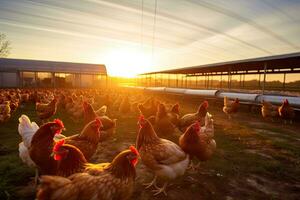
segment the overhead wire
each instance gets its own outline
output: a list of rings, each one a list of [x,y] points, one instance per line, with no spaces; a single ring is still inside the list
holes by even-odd
[[[157,0],[155,0],[154,13],[153,27],[152,38],[152,57],[151,61],[152,59],[152,64],[154,64],[154,54],[155,42],[155,38],[156,34],[155,36],[156,30],[156,23],[157,7]]]

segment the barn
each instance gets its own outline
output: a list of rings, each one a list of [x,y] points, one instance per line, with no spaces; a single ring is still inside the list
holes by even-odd
[[[107,73],[106,66],[102,64],[96,64],[78,63],[66,62],[50,61],[38,60],[16,59],[0,58],[0,87],[59,87],[63,88],[86,87],[101,87],[106,86],[107,80]]]

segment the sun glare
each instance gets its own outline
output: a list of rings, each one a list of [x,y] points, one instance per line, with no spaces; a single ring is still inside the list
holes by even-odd
[[[116,49],[108,53],[105,60],[106,60],[105,64],[108,70],[109,75],[113,76],[126,77],[134,77],[138,74],[145,72],[150,68],[151,64],[151,57],[140,51],[131,49]]]

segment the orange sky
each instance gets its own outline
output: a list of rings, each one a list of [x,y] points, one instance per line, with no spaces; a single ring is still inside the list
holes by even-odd
[[[125,76],[133,76],[140,73],[159,70],[250,58],[282,54],[300,51],[300,11],[300,1],[257,1],[185,0],[157,0],[156,17],[155,16],[155,0],[145,0],[142,8],[142,1],[136,0],[74,0],[70,1],[50,0],[40,1],[36,0],[24,1],[12,0],[8,1],[0,1],[0,20],[1,32],[5,33],[12,43],[11,58],[17,58],[61,61],[95,63],[105,64],[110,75]]]

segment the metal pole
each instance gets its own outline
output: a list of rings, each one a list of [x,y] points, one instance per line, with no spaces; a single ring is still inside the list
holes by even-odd
[[[240,74],[240,81],[239,86],[241,89],[242,85],[242,74]]]
[[[261,83],[260,84],[261,81],[261,75],[259,70],[259,76],[258,85],[260,89]]]
[[[228,89],[232,88],[231,87],[231,71],[229,71],[228,74]]]
[[[266,76],[267,67],[267,63],[265,63],[264,66],[264,74],[263,85],[262,94],[264,95],[265,90]]]
[[[222,73],[221,71],[220,80],[220,88],[222,88]]]
[[[185,75],[185,88],[189,87],[188,86],[188,77],[189,76]]]
[[[35,80],[35,86],[37,87],[38,86],[37,83],[38,75],[37,77],[37,72],[34,72]]]
[[[285,90],[286,78],[286,73],[284,73],[283,82],[283,90]]]

